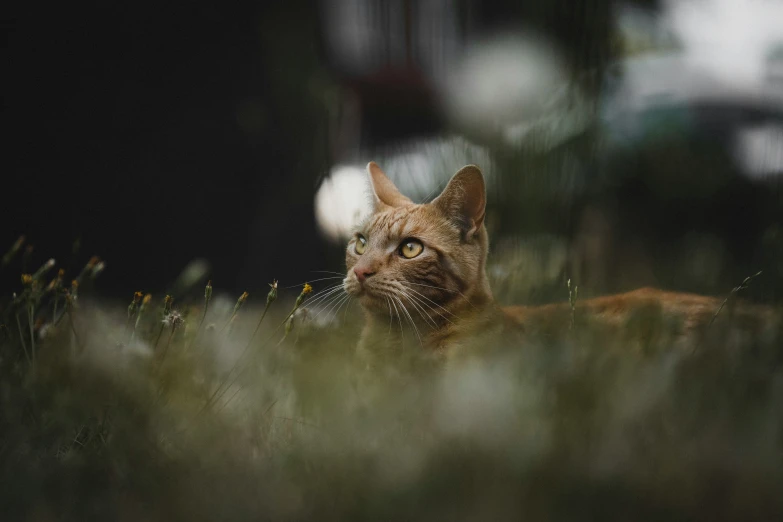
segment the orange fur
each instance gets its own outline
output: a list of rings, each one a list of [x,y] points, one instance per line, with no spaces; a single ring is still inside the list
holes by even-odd
[[[494,302],[485,271],[488,241],[484,220],[486,201],[483,176],[476,166],[466,166],[455,175],[439,197],[429,204],[415,204],[401,193],[375,163],[369,163],[368,168],[375,199],[375,211],[348,244],[346,255],[347,274],[344,283],[345,290],[360,300],[366,313],[367,321],[360,346],[386,348],[397,345],[407,333],[410,340],[415,335],[422,346],[440,354],[467,343],[487,344],[489,335],[530,335],[568,331],[572,321],[589,322],[607,331],[623,335],[623,325],[637,317],[660,318],[677,321],[675,342],[703,333],[720,306],[720,300],[711,297],[645,288],[626,293],[576,302],[574,311],[568,302],[534,307],[520,306],[501,308]],[[756,318],[769,318],[769,311],[745,306],[739,315],[748,325]],[[400,249],[410,240],[422,243],[421,253],[411,259],[405,258]],[[639,335],[646,335],[644,327]]]

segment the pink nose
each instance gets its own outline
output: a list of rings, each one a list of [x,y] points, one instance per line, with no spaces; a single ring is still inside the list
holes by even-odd
[[[356,267],[355,269],[354,267],[354,272],[357,278],[360,282],[364,282],[366,278],[370,277],[370,276],[374,275],[375,272],[373,272],[366,268],[362,268]]]

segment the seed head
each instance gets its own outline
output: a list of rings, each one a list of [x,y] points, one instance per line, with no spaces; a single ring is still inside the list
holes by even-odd
[[[54,267],[56,263],[54,259],[50,259],[40,267],[32,276],[34,280],[38,280],[45,274]]]
[[[308,284],[310,283],[305,283],[302,290],[295,303],[295,310],[296,308],[297,310],[304,300],[306,296],[312,292],[312,286]]]
[[[150,304],[152,298],[151,294],[146,294],[143,298],[141,302],[141,304],[139,308],[139,319],[137,319],[137,325],[140,320],[142,315]]]
[[[277,299],[278,280],[273,280],[273,282],[269,284],[270,288],[270,290],[267,296],[267,306],[268,306]]]
[[[95,264],[92,268],[91,276],[94,280],[97,276],[104,271],[106,265],[104,261],[99,261],[99,262]]]
[[[14,253],[21,249],[21,247],[23,244],[25,240],[25,236],[21,235],[15,242],[12,247],[11,249]]]
[[[21,279],[23,285],[28,286],[32,284],[33,280],[33,279],[32,275],[28,274],[22,274]]]
[[[47,289],[49,291],[58,291],[62,286],[62,281],[65,273],[64,269],[59,269],[56,278],[51,281]]]
[[[175,329],[182,325],[185,321],[183,317],[179,311],[173,310],[163,318],[163,323],[166,327],[170,326]]]
[[[237,314],[249,296],[248,292],[243,292],[243,293],[239,298],[233,310],[232,315],[233,315]]]
[[[168,315],[171,310],[172,302],[173,304],[173,299],[170,295],[166,295],[164,299],[164,307],[163,314],[164,316]]]
[[[12,246],[4,255],[2,259],[2,265],[4,266],[8,264],[21,248],[25,240],[25,235],[21,235],[15,242]]]
[[[205,288],[205,301],[208,303],[211,299],[213,291],[212,283],[210,279]]]
[[[129,319],[135,316],[138,309],[139,303],[144,295],[139,291],[135,292],[131,303],[128,308],[128,315]]]

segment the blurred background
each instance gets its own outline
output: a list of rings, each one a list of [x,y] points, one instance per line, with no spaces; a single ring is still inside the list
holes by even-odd
[[[290,0],[182,6],[101,3],[47,7],[22,2],[2,9],[2,219],[0,243],[10,246],[21,233],[35,249],[27,256],[28,272],[50,257],[76,270],[93,254],[107,261],[101,291],[111,296],[165,288],[194,258],[206,261],[210,275],[223,290],[261,292],[272,277],[293,283],[314,277],[313,270],[342,270],[345,235],[367,210],[364,164],[373,159],[417,202],[433,198],[457,169],[468,162],[480,165],[487,177],[492,254],[490,270],[500,301],[535,302],[564,298],[564,282],[570,277],[586,296],[650,285],[713,294],[725,293],[748,275],[763,269],[765,283],[752,286],[749,296],[771,302],[781,297],[783,223],[780,176],[783,168],[783,4],[772,0],[627,0],[448,1]],[[5,286],[18,285],[15,272],[3,274]]]
[[[434,369],[421,350],[382,350],[377,361],[355,356],[360,314],[343,313],[340,293],[312,294],[290,322],[285,315],[304,280],[329,293],[322,270],[343,271],[345,238],[368,210],[365,164],[376,160],[407,195],[426,202],[467,162],[481,165],[488,185],[489,271],[495,295],[503,303],[566,301],[570,278],[580,298],[647,285],[724,296],[748,276],[762,271],[741,297],[783,305],[783,3],[779,0],[397,0],[257,0],[230,3],[18,2],[0,9],[0,146],[0,256],[24,233],[27,241],[8,267],[0,257],[0,503],[1,520],[520,520],[783,520],[783,379],[779,316],[767,309],[727,306],[684,344],[676,339],[691,326],[653,306],[627,313],[614,336],[573,309],[517,342]],[[31,280],[23,294],[19,273],[31,273],[52,257],[74,277],[94,254],[106,261],[99,279],[84,277],[76,307],[62,292],[43,296]],[[262,326],[264,299],[273,277],[281,280],[279,297]],[[215,300],[204,299],[206,278],[214,280]]]

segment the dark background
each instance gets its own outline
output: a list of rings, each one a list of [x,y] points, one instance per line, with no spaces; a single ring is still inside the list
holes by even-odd
[[[259,1],[222,7],[117,5],[19,6],[5,16],[4,31],[3,132],[5,136],[2,243],[9,244],[22,232],[35,247],[33,266],[49,257],[68,258],[74,239],[82,238],[78,266],[95,253],[108,262],[101,284],[106,293],[121,294],[137,288],[160,289],[193,257],[204,257],[213,264],[213,275],[223,288],[256,287],[274,275],[283,278],[308,270],[324,249],[315,232],[311,206],[313,188],[327,166],[319,141],[319,113],[309,104],[308,83],[321,65],[318,46],[318,26],[312,5],[290,1],[276,8]]]
[[[351,91],[361,104],[361,146],[368,150],[412,136],[436,134],[447,129],[431,89],[416,73],[415,55],[404,67],[389,67],[364,75],[349,74],[331,61],[324,42],[325,3],[292,0],[285,2],[248,2],[207,6],[193,5],[21,5],[3,8],[2,117],[3,164],[1,245],[9,245],[22,233],[35,248],[28,271],[52,256],[75,271],[93,254],[108,263],[99,285],[107,296],[162,289],[195,257],[209,260],[216,285],[227,291],[261,290],[272,277],[294,282],[313,277],[311,270],[340,269],[341,246],[328,243],[316,231],[312,202],[315,189],[337,158],[330,123],[330,94]],[[557,2],[457,2],[466,30],[483,33],[524,22],[548,35],[559,45],[573,71],[602,71],[614,57],[611,1]],[[729,233],[744,239],[758,213],[718,205],[715,214],[739,216],[725,224]],[[655,212],[659,202],[650,196],[645,183],[631,181],[628,190]],[[601,88],[600,73],[580,79],[584,92],[595,95]],[[381,19],[388,8],[406,9],[411,3],[368,3]],[[680,221],[669,219],[664,229],[649,232],[664,242]],[[16,285],[16,271],[5,271],[3,285]],[[656,1],[632,3],[654,9]],[[80,250],[72,255],[72,244],[79,238]]]

